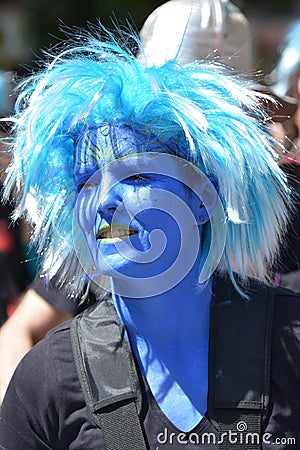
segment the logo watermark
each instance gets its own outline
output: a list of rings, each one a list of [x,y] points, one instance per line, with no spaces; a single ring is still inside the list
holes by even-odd
[[[267,432],[262,435],[248,430],[247,422],[241,421],[237,423],[236,428],[219,434],[212,432],[205,432],[200,435],[195,432],[188,433],[182,432],[177,433],[173,432],[170,433],[166,427],[157,437],[157,443],[163,445],[167,444],[176,446],[177,445],[187,445],[187,444],[207,446],[212,445],[217,445],[226,442],[233,445],[236,444],[246,445],[263,444],[274,445],[275,450],[277,446],[288,445],[290,446],[297,445],[296,438],[284,436],[285,437],[276,437]],[[159,450],[159,446],[154,449]]]

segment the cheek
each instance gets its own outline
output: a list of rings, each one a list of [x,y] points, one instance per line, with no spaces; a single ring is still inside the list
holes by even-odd
[[[129,191],[128,190],[125,197],[124,195],[124,203],[127,207],[128,209],[130,208],[132,209],[139,208],[140,211],[143,207],[149,207],[155,200],[153,193],[153,189],[149,186],[144,186],[146,187],[134,188]]]
[[[113,222],[122,224],[130,226],[131,222],[137,220],[137,217],[141,217],[146,210],[146,212],[156,204],[158,203],[153,197],[151,190],[146,188],[127,190],[127,195],[123,197],[123,201],[119,204],[114,213],[113,218]]]
[[[76,215],[77,222],[84,235],[89,243],[91,237],[95,237],[95,221],[97,221],[97,196],[95,192],[93,193],[88,191],[82,191],[78,197],[75,207]]]
[[[191,220],[191,214],[194,218],[194,208],[191,204],[191,202],[187,192],[183,187],[180,191],[178,188],[175,192],[164,187],[146,188],[128,197],[125,202],[127,211],[128,211],[132,221],[138,223],[148,231],[158,228],[164,230],[164,233],[169,236],[173,234],[178,233],[178,229],[185,228],[183,225],[187,219]]]

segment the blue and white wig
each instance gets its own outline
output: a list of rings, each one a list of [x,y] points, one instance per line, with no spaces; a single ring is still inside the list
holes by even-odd
[[[74,179],[74,155],[76,142],[93,128],[106,123],[113,131],[115,126],[129,127],[144,135],[155,136],[162,143],[176,142],[179,154],[194,164],[208,176],[216,180],[221,201],[225,212],[226,228],[226,241],[218,268],[223,273],[236,274],[239,279],[246,281],[250,276],[268,282],[281,236],[285,229],[288,215],[287,204],[289,193],[284,175],[277,164],[272,139],[264,129],[268,114],[263,110],[257,94],[246,86],[244,81],[229,75],[226,69],[215,63],[193,63],[182,66],[172,60],[159,67],[145,67],[133,54],[109,36],[104,42],[87,32],[63,46],[63,51],[52,59],[47,66],[21,84],[13,124],[12,162],[7,171],[5,190],[6,198],[17,191],[15,217],[23,216],[35,224],[34,239],[38,246],[43,272],[52,276],[59,271],[62,283],[71,284],[74,294],[82,289],[86,274],[77,260],[72,233],[76,189]],[[34,197],[36,215],[28,205],[28,196]]]

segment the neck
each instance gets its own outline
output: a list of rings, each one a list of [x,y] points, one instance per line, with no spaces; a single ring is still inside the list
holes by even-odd
[[[185,431],[191,430],[199,421],[206,411],[208,382],[208,355],[209,317],[211,294],[211,281],[201,288],[190,282],[183,282],[170,290],[157,296],[146,298],[131,298],[113,295],[116,307],[128,333],[132,348],[153,395],[161,409],[178,428]]]
[[[159,347],[166,348],[166,341],[169,346],[177,347],[179,343],[188,344],[199,341],[202,331],[207,328],[207,310],[208,312],[211,296],[211,283],[209,282],[204,286],[197,286],[196,283],[191,284],[186,282],[183,282],[168,291],[148,298],[137,295],[137,298],[130,298],[115,294],[113,295],[115,304],[122,320],[131,338],[138,337],[146,340],[153,345],[162,343]],[[197,322],[197,327],[192,326]]]

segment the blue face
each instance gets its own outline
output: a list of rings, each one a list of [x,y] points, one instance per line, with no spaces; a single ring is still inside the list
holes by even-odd
[[[193,263],[200,252],[199,216],[201,202],[198,196],[181,181],[187,163],[171,155],[155,153],[143,153],[117,159],[105,166],[95,168],[91,176],[91,165],[88,169],[90,177],[86,184],[77,186],[80,191],[77,202],[77,217],[96,266],[102,274],[117,277],[121,275],[128,277],[147,278],[157,276],[173,267],[180,255],[182,265],[193,257]],[[79,165],[80,174],[84,174],[84,167]]]

